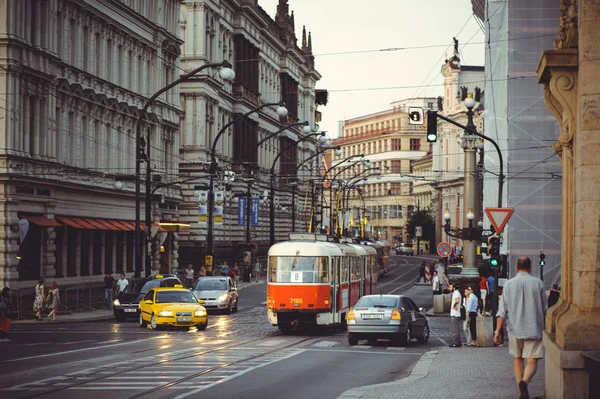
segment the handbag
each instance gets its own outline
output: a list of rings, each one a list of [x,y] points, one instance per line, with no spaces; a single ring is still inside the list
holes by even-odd
[[[466,309],[463,304],[462,306],[461,304],[460,311],[460,317],[462,321],[466,320]]]

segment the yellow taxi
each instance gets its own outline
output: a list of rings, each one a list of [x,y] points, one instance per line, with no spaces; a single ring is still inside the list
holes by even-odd
[[[201,305],[194,294],[180,285],[173,287],[158,287],[150,289],[144,296],[139,303],[140,312],[139,321],[140,327],[144,328],[149,325],[153,330],[163,326],[182,327],[196,326],[199,331],[205,330],[207,326],[208,320],[206,309]]]

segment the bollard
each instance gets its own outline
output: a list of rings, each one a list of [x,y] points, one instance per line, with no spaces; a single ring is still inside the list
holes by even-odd
[[[444,296],[443,294],[441,295],[433,295],[433,299],[434,311],[435,314],[439,314],[444,313]]]
[[[494,347],[493,338],[493,317],[485,316],[480,316],[476,319],[477,327],[477,346],[482,347]]]

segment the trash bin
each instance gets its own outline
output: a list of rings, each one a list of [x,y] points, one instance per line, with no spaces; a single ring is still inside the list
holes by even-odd
[[[494,347],[493,338],[493,317],[489,316],[480,316],[476,318],[477,330],[477,345],[480,347]]]

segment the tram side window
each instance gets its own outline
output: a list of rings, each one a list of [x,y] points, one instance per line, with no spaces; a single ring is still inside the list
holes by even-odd
[[[359,266],[359,258],[357,257],[352,257],[351,263],[352,261],[351,279],[352,281],[356,281],[359,280],[360,275]]]
[[[348,282],[349,266],[350,258],[346,257],[344,257],[343,259],[342,257],[341,274],[341,283]]]
[[[272,256],[269,261],[269,269],[270,267],[269,278],[269,282],[286,283],[315,283],[328,282],[328,257],[276,257]]]

